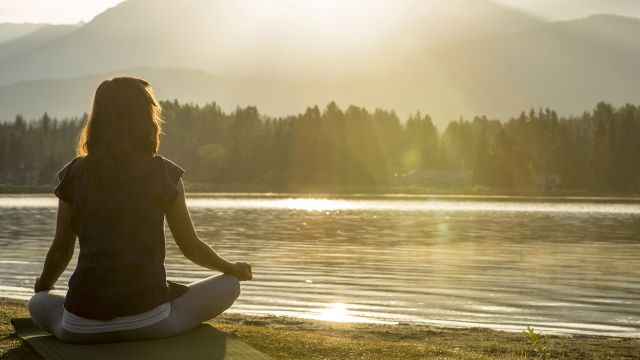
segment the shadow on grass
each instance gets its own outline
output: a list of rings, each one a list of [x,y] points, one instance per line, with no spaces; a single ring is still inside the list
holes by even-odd
[[[43,357],[38,354],[27,342],[20,338],[14,333],[10,335],[4,336],[0,338],[0,342],[18,342],[18,346],[10,348],[9,350],[3,352],[0,356],[0,360],[43,360]]]

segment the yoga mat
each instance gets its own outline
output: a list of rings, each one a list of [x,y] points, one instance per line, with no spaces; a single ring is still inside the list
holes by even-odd
[[[46,360],[65,360],[88,359],[92,360],[135,359],[157,359],[161,360],[176,359],[239,360],[265,360],[270,358],[266,355],[256,350],[233,335],[220,331],[207,324],[202,324],[194,330],[173,337],[146,341],[124,342],[101,344],[90,344],[84,345],[63,343],[43,331],[28,318],[11,319],[18,336],[25,340]]]

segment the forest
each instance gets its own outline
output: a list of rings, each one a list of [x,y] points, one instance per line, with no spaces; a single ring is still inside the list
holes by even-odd
[[[285,189],[289,186],[303,187],[324,186],[358,188],[377,186],[454,186],[503,190],[530,190],[541,191],[572,190],[593,193],[632,193],[640,191],[640,107],[633,105],[618,107],[599,102],[594,110],[572,117],[560,117],[550,109],[527,111],[505,121],[480,116],[451,122],[441,131],[427,114],[415,113],[403,121],[392,111],[378,109],[371,111],[354,105],[344,109],[332,102],[322,109],[315,106],[298,115],[276,118],[261,114],[256,107],[239,108],[227,113],[214,103],[203,105],[183,104],[175,101],[162,101],[164,124],[160,153],[186,169],[185,182],[215,185],[261,185],[268,189]],[[46,114],[29,122],[18,114],[14,121],[0,124],[0,186],[54,185],[56,171],[73,158],[76,138],[85,116],[71,119],[55,119]]]

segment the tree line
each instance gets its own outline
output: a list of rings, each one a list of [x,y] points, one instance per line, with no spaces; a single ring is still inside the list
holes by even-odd
[[[598,104],[595,109],[580,116],[560,117],[550,109],[525,112],[504,122],[482,116],[450,122],[441,132],[427,114],[415,113],[403,122],[393,111],[378,109],[371,111],[354,105],[343,110],[333,102],[322,109],[315,106],[298,115],[275,118],[260,114],[255,107],[238,108],[226,113],[215,102],[205,105],[181,104],[177,101],[163,101],[165,123],[160,152],[188,170],[187,182],[217,184],[262,184],[276,187],[313,185],[348,186],[387,186],[397,184],[429,185],[432,181],[456,174],[470,185],[499,189],[565,189],[604,193],[627,193],[640,191],[640,106],[628,105],[617,108],[605,103]],[[77,134],[85,117],[58,120],[46,114],[30,123],[19,115],[11,122],[0,124],[0,185],[53,185],[56,171],[73,157]]]

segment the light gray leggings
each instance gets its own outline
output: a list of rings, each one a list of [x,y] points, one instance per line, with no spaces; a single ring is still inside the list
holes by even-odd
[[[240,285],[238,279],[231,275],[224,274],[210,277],[188,285],[189,288],[187,292],[172,302],[172,309],[170,315],[164,320],[146,327],[132,330],[93,334],[81,334],[69,332],[62,328],[61,323],[66,292],[55,290],[38,292],[30,300],[28,305],[32,320],[43,329],[62,341],[76,343],[97,343],[141,340],[173,336],[197,327],[201,322],[206,321],[220,314],[230,307],[238,297],[240,293]]]

